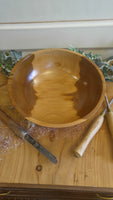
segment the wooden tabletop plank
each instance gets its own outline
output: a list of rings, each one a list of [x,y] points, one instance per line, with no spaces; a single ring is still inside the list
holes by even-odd
[[[74,127],[62,129],[56,129],[48,128],[37,126],[30,130],[34,137],[45,147],[58,158],[58,162],[56,165],[52,163],[45,157],[39,152],[26,142],[24,142],[16,137],[12,131],[8,128],[0,120],[0,126],[1,136],[8,137],[10,141],[9,144],[8,149],[2,149],[2,144],[0,143],[1,152],[0,157],[0,182],[5,184],[9,183],[20,184],[36,184],[58,186],[79,186],[100,187],[104,187],[113,188],[113,142],[107,127],[106,120],[104,120],[104,123],[100,131],[98,132],[89,145],[84,154],[82,158],[75,158],[73,154],[74,149],[86,132],[87,128],[86,124]],[[12,119],[26,127],[28,126],[26,120],[13,108],[12,110],[12,105],[8,95],[7,86],[7,78],[1,71],[0,76],[0,108],[6,112]],[[113,95],[113,82],[107,82],[107,93],[109,100]],[[113,110],[113,104],[112,107]]]

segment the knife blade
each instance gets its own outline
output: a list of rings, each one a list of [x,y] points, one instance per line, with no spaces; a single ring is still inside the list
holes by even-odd
[[[32,137],[29,134],[26,129],[22,127],[22,126],[18,124],[8,116],[5,112],[0,109],[0,120],[2,120],[15,134],[21,138],[26,140],[28,142],[34,147],[38,150],[52,162],[55,164],[57,163],[57,158],[44,147],[37,141]]]
[[[26,140],[37,149],[45,156],[52,162],[55,164],[57,163],[57,160],[55,156],[49,152],[46,148],[41,145],[38,141],[34,140],[34,138],[33,138],[28,134],[26,133],[24,137],[25,141]]]

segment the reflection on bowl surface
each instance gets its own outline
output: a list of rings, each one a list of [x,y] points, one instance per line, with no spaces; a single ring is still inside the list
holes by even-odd
[[[47,49],[34,52],[30,54],[22,59],[17,63],[12,71],[8,84],[9,92],[12,102],[17,110],[27,119],[35,123],[43,126],[52,127],[66,127],[78,124],[88,119],[96,112],[104,99],[105,87],[104,77],[98,67],[91,61],[82,55],[71,51],[62,49]]]

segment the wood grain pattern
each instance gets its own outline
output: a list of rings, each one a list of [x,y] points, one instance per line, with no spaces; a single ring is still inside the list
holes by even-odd
[[[8,84],[9,94],[13,104],[18,111],[27,119],[39,125],[48,127],[59,128],[70,127],[81,123],[92,117],[98,109],[102,103],[104,98],[105,92],[105,82],[104,77],[100,70],[96,65],[96,64],[86,57],[78,53],[68,50],[67,49],[55,49],[49,49],[37,51],[34,52],[21,59],[14,67],[9,78]]]
[[[36,185],[34,186],[30,184],[31,185],[26,185],[18,184],[15,188],[15,184],[10,184],[6,186],[5,184],[0,184],[0,192],[1,196],[0,199],[3,200],[7,200],[5,199],[12,200],[43,200],[41,199],[54,200],[58,199],[60,200],[67,199],[72,200],[70,199],[79,200],[77,199],[84,200],[88,200],[95,199],[99,200],[98,195],[100,192],[101,196],[103,196],[107,198],[107,197],[109,198],[113,196],[113,191],[112,189],[100,188],[83,187],[59,186],[61,187],[56,186],[48,185],[50,186],[45,185],[41,186],[42,185]],[[4,194],[3,196],[1,195]]]
[[[58,160],[58,164],[56,166],[49,161],[40,153],[30,145],[26,142],[21,143],[18,147],[8,151],[0,162],[0,183],[9,184],[9,183],[18,184],[32,184],[34,187],[38,184],[42,185],[61,186],[77,186],[104,187],[113,188],[113,146],[110,134],[105,120],[103,125],[100,131],[96,135],[91,142],[82,158],[75,158],[73,154],[74,148],[84,135],[87,129],[87,125],[73,127],[65,129],[52,129],[37,127],[40,131],[40,135],[38,139],[42,145],[43,145],[49,150],[56,156]],[[9,109],[12,105],[8,95],[7,86],[7,79],[1,71],[0,76],[0,105],[5,112],[12,118],[19,123],[23,123],[24,126],[26,126],[24,119],[15,109]],[[107,93],[109,100],[113,95],[113,83],[109,82],[107,84]],[[37,171],[37,166],[41,166],[41,170]],[[35,136],[36,129],[34,134]]]

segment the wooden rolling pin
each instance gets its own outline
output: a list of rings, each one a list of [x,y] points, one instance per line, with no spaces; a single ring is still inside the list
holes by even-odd
[[[82,140],[80,144],[74,149],[74,155],[77,157],[82,157],[82,156],[86,149],[88,145],[97,132],[98,132],[102,125],[104,120],[104,117],[108,109],[107,107],[99,116],[94,119],[94,120],[91,124],[86,135],[85,136]],[[112,121],[112,124],[110,120],[111,127],[110,125],[110,127],[113,131],[113,113],[109,112],[109,117]],[[109,104],[111,105],[113,102],[113,98],[112,98]],[[111,119],[111,115],[112,115],[112,119]]]
[[[112,137],[113,137],[113,111],[111,110],[109,102],[107,97],[105,94],[105,98],[107,103],[107,111],[106,115],[108,127]]]

